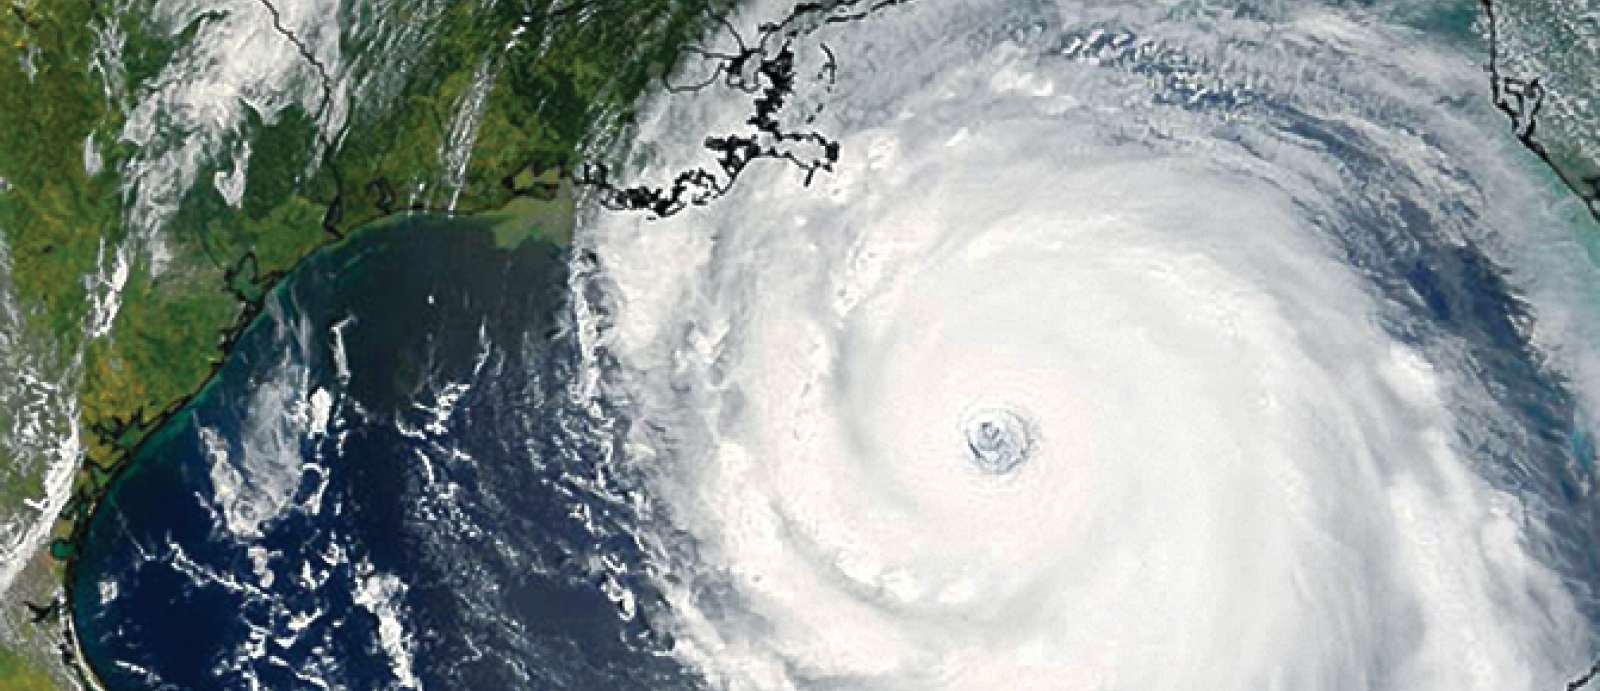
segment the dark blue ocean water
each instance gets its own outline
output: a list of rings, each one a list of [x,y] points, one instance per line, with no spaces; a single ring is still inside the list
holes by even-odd
[[[142,448],[94,516],[73,573],[75,627],[88,660],[111,691],[243,689],[689,689],[703,685],[668,654],[671,645],[648,618],[665,610],[646,579],[628,473],[610,464],[621,420],[572,391],[579,359],[570,317],[567,250],[532,240],[510,249],[495,246],[491,233],[466,221],[420,218],[378,228],[312,257],[269,297],[269,308],[244,334],[215,380]],[[1498,422],[1531,431],[1522,449],[1479,448],[1497,482],[1569,502],[1547,521],[1570,540],[1550,546],[1549,559],[1592,573],[1589,505],[1575,481],[1594,452],[1578,431],[1574,398],[1521,335],[1527,308],[1507,286],[1502,271],[1472,247],[1392,243],[1379,229],[1400,227],[1417,237],[1433,236],[1427,214],[1407,215],[1400,209],[1347,208],[1338,221],[1351,264],[1369,275],[1397,309],[1390,331],[1403,340],[1457,339],[1469,349],[1491,391],[1516,417]],[[1572,463],[1574,472],[1552,472],[1551,464]]]
[[[633,541],[626,486],[605,467],[605,414],[571,402],[575,342],[568,324],[566,250],[530,239],[514,249],[496,247],[489,232],[468,222],[419,217],[365,233],[310,258],[270,296],[268,309],[246,332],[212,384],[141,449],[94,516],[73,575],[73,620],[91,666],[112,691],[156,689],[546,689],[673,689],[692,685],[645,621],[652,594],[639,579],[640,551]]]
[[[310,259],[270,298],[270,307],[246,333],[213,384],[143,447],[93,519],[73,575],[73,617],[85,654],[112,691],[144,689],[292,689],[579,690],[699,688],[698,679],[666,654],[671,645],[649,619],[664,610],[647,580],[629,471],[611,464],[623,419],[571,390],[579,365],[568,306],[566,250],[532,241],[513,249],[496,248],[488,232],[467,222],[421,218],[369,232]],[[1577,592],[1595,581],[1600,510],[1588,492],[1595,450],[1571,387],[1528,339],[1532,311],[1492,252],[1464,240],[1478,223],[1459,201],[1431,196],[1430,186],[1379,155],[1385,148],[1361,130],[1256,96],[1263,120],[1330,157],[1371,193],[1322,199],[1300,211],[1385,302],[1379,318],[1397,341],[1452,352],[1473,398],[1489,400],[1494,413],[1465,417],[1457,438],[1479,473],[1496,485],[1534,498],[1553,539],[1529,548],[1564,572]],[[1238,104],[1175,97],[1161,107],[1232,107]],[[1598,624],[1594,593],[1576,593]]]

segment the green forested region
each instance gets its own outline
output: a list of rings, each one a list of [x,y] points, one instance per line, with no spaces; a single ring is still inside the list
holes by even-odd
[[[155,81],[174,56],[205,36],[218,15],[204,13],[174,24],[156,1],[11,0],[0,21],[0,233],[9,263],[4,268],[27,324],[23,342],[49,345],[58,356],[60,377],[75,390],[85,453],[70,505],[55,530],[57,556],[71,558],[72,519],[87,515],[102,484],[159,420],[202,386],[226,350],[228,334],[250,315],[252,303],[304,255],[370,220],[405,211],[495,212],[501,227],[537,225],[547,235],[570,236],[572,194],[565,175],[598,122],[623,123],[632,102],[707,25],[713,0],[625,0],[582,3],[464,0],[428,16],[409,3],[349,3],[341,15],[346,22],[377,27],[426,17],[429,40],[387,60],[360,61],[361,52],[384,50],[377,40],[340,33],[343,53],[358,56],[342,76],[323,73],[329,93],[376,69],[399,87],[384,99],[354,100],[340,130],[326,133],[323,114],[298,105],[268,116],[250,110],[239,130],[250,151],[243,198],[232,204],[209,181],[231,162],[210,161],[182,198],[173,217],[156,230],[166,264],[158,266],[148,245],[130,248],[128,166],[140,152],[123,134],[133,106],[155,91]],[[39,670],[54,650],[7,651],[0,634],[0,690],[51,688],[49,677]],[[37,469],[27,478],[10,477],[0,492],[37,496],[41,487]],[[96,302],[110,295],[120,302],[108,330],[95,334]]]

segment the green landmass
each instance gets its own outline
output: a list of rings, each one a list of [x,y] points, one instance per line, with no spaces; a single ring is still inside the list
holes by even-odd
[[[272,119],[253,113],[242,128],[252,150],[243,200],[233,207],[207,182],[213,170],[204,170],[162,233],[172,252],[171,266],[158,273],[142,255],[130,266],[118,313],[108,335],[87,339],[92,278],[108,268],[116,248],[127,241],[122,170],[137,152],[120,138],[128,101],[136,101],[177,53],[205,34],[205,14],[173,30],[153,20],[154,1],[10,0],[0,13],[0,238],[7,249],[9,281],[26,313],[26,342],[45,343],[77,359],[75,385],[86,452],[74,494],[55,536],[68,539],[111,474],[162,419],[201,387],[225,353],[228,336],[251,312],[251,305],[305,255],[365,222],[406,211],[446,211],[438,183],[446,174],[441,156],[463,102],[483,74],[492,77],[453,211],[486,216],[506,244],[531,233],[560,242],[571,238],[573,191],[565,173],[577,162],[580,145],[602,128],[626,127],[630,107],[651,79],[671,69],[680,47],[702,33],[727,0],[620,0],[560,5],[548,0],[460,0],[431,21],[425,48],[374,69],[394,69],[401,85],[391,102],[353,105],[348,130],[326,160],[310,160],[320,135],[315,115],[294,107]],[[1582,136],[1596,125],[1593,59],[1600,46],[1568,0],[1535,0],[1517,5],[1501,2],[1506,69],[1521,76],[1541,76],[1562,93],[1544,103],[1541,140],[1551,142],[1551,159],[1578,180],[1600,173],[1593,138]],[[52,649],[9,649],[0,635],[0,691],[58,688],[63,677],[48,672]],[[125,98],[109,93],[99,35],[113,25],[125,35],[117,67]],[[7,475],[0,487],[0,506],[39,494],[43,478],[36,472]],[[366,6],[365,23],[408,22],[407,7]],[[1451,4],[1453,14],[1427,19],[1467,28],[1476,14]],[[84,142],[91,134],[103,162],[96,174],[85,170]],[[347,36],[343,50],[351,55],[371,47]],[[411,192],[420,184],[434,193],[413,202]],[[55,555],[71,558],[71,542],[60,542]]]
[[[0,648],[0,689],[7,691],[52,691],[57,688],[56,681],[36,663],[15,652]]]
[[[234,332],[269,288],[308,253],[368,221],[407,211],[485,213],[505,243],[529,233],[563,241],[571,236],[573,191],[566,174],[577,161],[580,146],[601,128],[626,126],[629,108],[651,80],[671,68],[682,46],[704,32],[717,0],[630,0],[559,6],[551,2],[455,2],[436,19],[426,49],[385,64],[402,83],[392,103],[352,105],[347,132],[324,160],[310,160],[320,136],[315,114],[294,107],[272,118],[252,112],[242,128],[252,150],[242,202],[232,206],[208,183],[214,170],[203,170],[161,235],[172,256],[163,271],[135,253],[109,334],[86,337],[94,277],[110,270],[117,247],[127,241],[123,169],[138,151],[120,139],[127,101],[136,102],[175,54],[204,34],[209,17],[201,14],[175,32],[155,23],[152,1],[135,1],[124,9],[93,0],[13,0],[0,15],[0,224],[16,299],[25,309],[28,338],[78,357],[77,396],[85,454],[70,504],[56,528],[55,556],[70,560],[75,522],[89,514],[99,493],[133,448],[208,380]],[[448,175],[441,157],[465,97],[485,75],[492,77],[453,209],[437,183]],[[0,639],[0,690],[57,688],[43,666],[53,651],[9,651]],[[126,99],[109,95],[97,33],[116,25],[127,36],[120,55]],[[43,481],[37,472],[0,485],[4,497],[37,496]],[[85,170],[85,139],[92,136],[103,161],[97,174]],[[431,192],[416,201],[408,195],[420,184]],[[368,48],[347,36],[346,53]]]
[[[1567,189],[1584,201],[1586,212],[1600,222],[1600,138],[1594,135],[1600,124],[1600,15],[1590,0],[1481,0],[1478,27],[1492,43],[1494,51],[1490,77],[1494,83],[1496,103],[1508,117],[1510,129],[1555,172]]]

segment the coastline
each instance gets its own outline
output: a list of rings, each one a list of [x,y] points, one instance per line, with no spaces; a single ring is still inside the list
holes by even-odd
[[[174,403],[144,425],[139,441],[120,456],[114,466],[94,468],[101,476],[92,493],[77,494],[69,507],[73,515],[61,517],[68,524],[66,537],[53,540],[50,551],[58,561],[62,579],[62,597],[51,605],[60,619],[62,661],[81,684],[95,691],[109,691],[92,667],[76,622],[78,562],[96,512],[120,481],[139,468],[138,459],[142,451],[163,440],[163,434],[178,416],[213,393],[227,362],[250,331],[265,323],[267,303],[292,287],[299,272],[317,266],[344,251],[414,222],[443,221],[467,226],[442,232],[477,232],[491,234],[497,246],[507,250],[531,240],[562,247],[570,246],[573,201],[570,182],[562,178],[555,182],[565,192],[548,198],[524,197],[502,209],[485,213],[456,215],[402,212],[368,222],[306,254],[289,270],[275,276],[241,312],[240,319],[223,334],[223,355],[215,360],[203,384],[196,391]]]

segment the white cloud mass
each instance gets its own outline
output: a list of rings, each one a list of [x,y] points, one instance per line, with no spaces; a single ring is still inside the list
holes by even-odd
[[[800,38],[798,75],[816,73],[824,42],[838,58],[838,80],[814,126],[839,137],[843,159],[805,188],[792,167],[760,161],[718,202],[662,220],[595,211],[580,240],[598,259],[582,280],[604,289],[590,342],[621,365],[610,386],[637,417],[628,458],[650,475],[663,522],[694,548],[661,538],[659,561],[678,653],[721,688],[794,689],[1463,691],[1556,688],[1585,666],[1594,643],[1579,594],[1554,559],[1539,493],[1505,484],[1495,464],[1549,465],[1493,390],[1470,338],[1406,283],[1402,258],[1548,241],[1572,230],[1476,90],[1484,83],[1476,55],[1374,16],[1306,7],[1263,18],[1159,6],[918,1]],[[745,94],[716,88],[651,100],[640,125],[637,179],[654,181],[701,162],[703,133],[737,129],[751,108]],[[974,463],[968,426],[983,411],[1004,411],[1028,446],[1025,461],[1002,473]],[[750,27],[786,8],[753,9],[735,24]],[[1535,271],[1502,251],[1512,281]]]

